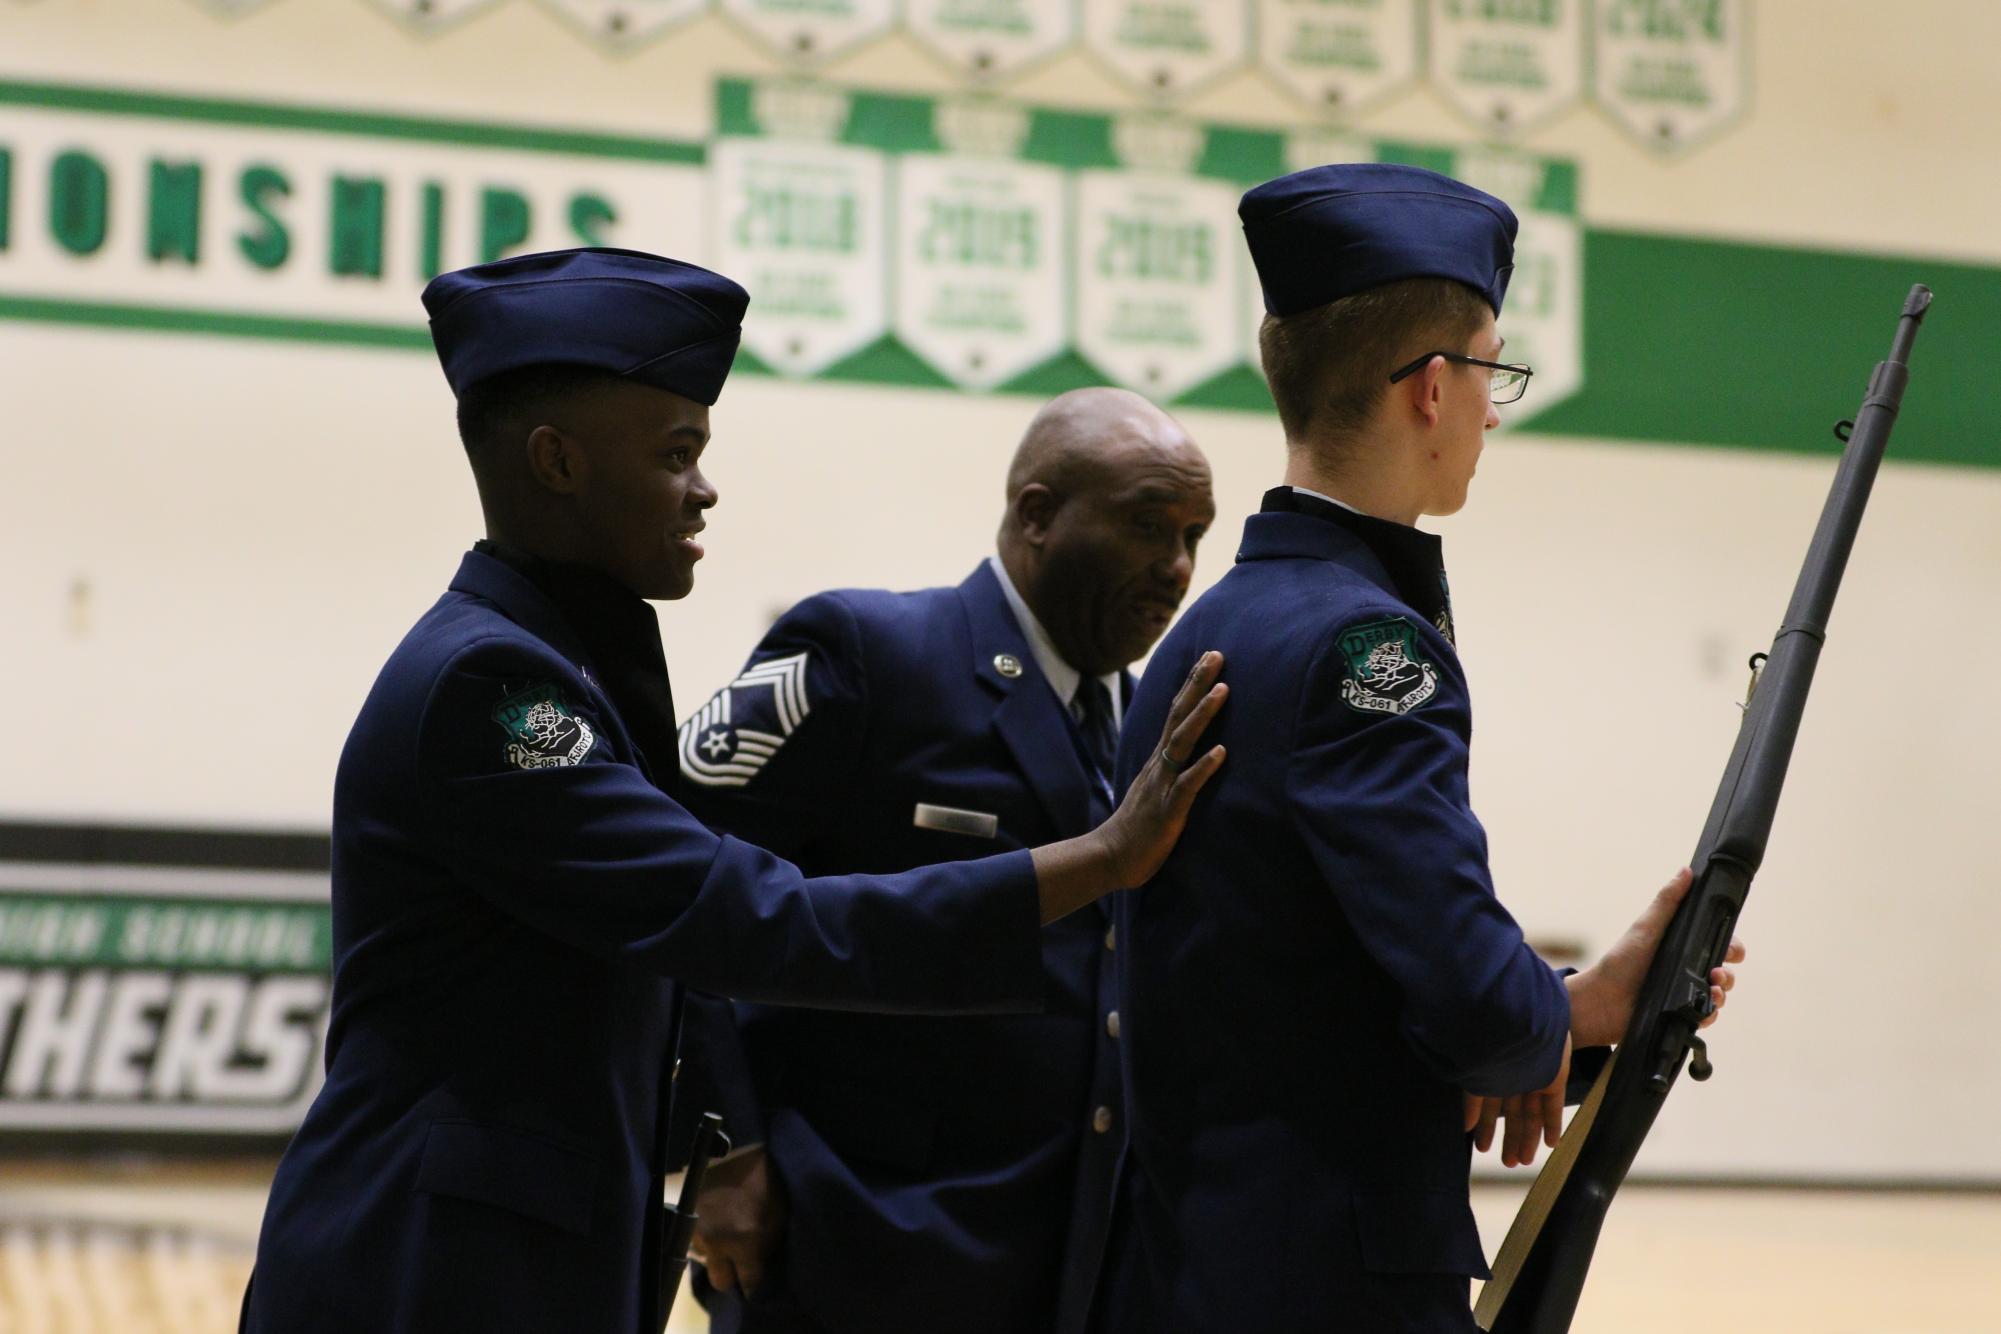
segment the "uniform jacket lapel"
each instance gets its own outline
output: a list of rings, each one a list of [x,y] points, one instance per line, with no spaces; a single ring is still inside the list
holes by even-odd
[[[997,700],[993,723],[1061,837],[1072,837],[1090,829],[1089,780],[1061,704],[1042,674],[992,569],[983,562],[958,588],[967,615],[972,649],[971,670]],[[1004,656],[1019,664],[1019,675],[1005,676],[995,664]]]

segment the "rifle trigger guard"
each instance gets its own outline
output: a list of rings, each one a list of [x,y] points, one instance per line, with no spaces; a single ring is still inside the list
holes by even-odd
[[[1849,419],[1841,419],[1833,426],[1833,433],[1837,440],[1845,444],[1849,441],[1855,423]]]

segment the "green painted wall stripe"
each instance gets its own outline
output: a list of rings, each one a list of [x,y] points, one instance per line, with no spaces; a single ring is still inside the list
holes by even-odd
[[[1827,454],[1839,451],[1830,426],[1857,410],[1870,370],[1885,354],[1905,295],[1913,281],[1930,284],[1937,296],[1913,354],[1911,386],[1891,447],[1891,459],[2001,468],[2001,430],[1993,410],[1997,352],[2001,354],[2001,269],[1915,257],[1861,255],[1589,229],[1585,234],[1585,391],[1521,422],[1535,433]]]
[[[430,351],[432,345],[427,327],[326,320],[165,307],[0,295],[0,321],[8,319],[159,332],[202,334]]]
[[[171,119],[250,128],[305,131],[666,163],[703,164],[707,149],[701,142],[324,108],[30,82],[0,81],[0,106]]]

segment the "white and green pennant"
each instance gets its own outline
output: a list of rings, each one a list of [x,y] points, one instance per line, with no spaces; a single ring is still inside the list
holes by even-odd
[[[805,64],[833,58],[890,30],[896,17],[894,0],[720,0],[721,11],[778,55]]]
[[[1041,107],[979,94],[938,99],[837,89],[791,80],[725,80],[718,86],[718,135],[709,152],[715,264],[752,291],[741,366],[790,376],[1045,394],[1087,384],[1118,383],[1162,402],[1229,408],[1269,408],[1257,367],[1262,300],[1235,211],[1244,188],[1294,169],[1336,161],[1402,161],[1450,173],[1508,199],[1521,219],[1515,270],[1503,319],[1508,359],[1528,361],[1537,371],[1522,420],[1582,387],[1582,241],[1573,164],[1503,148],[1464,150],[1370,140],[1332,130],[1293,132],[1208,124],[1165,113],[1098,114]]]
[[[1585,0],[1432,0],[1429,38],[1431,79],[1443,97],[1475,123],[1497,136],[1515,135],[1544,123],[1577,102],[1583,94],[1588,12]]]
[[[1286,89],[1335,117],[1351,117],[1395,95],[1416,81],[1420,68],[1420,11],[1418,0],[1259,0],[1257,15],[1259,61],[1268,74]]]
[[[719,137],[710,154],[710,194],[717,267],[745,284],[753,298],[743,333],[742,346],[776,371],[796,376],[819,373],[876,340],[887,328],[888,158],[882,151],[842,141],[848,129],[852,95],[840,89],[785,82],[747,85],[742,127],[752,134]]]
[[[1592,97],[1628,134],[1657,151],[1672,154],[1710,137],[1739,118],[1749,101],[1749,0],[1703,0],[1699,3],[1670,3],[1666,0],[1601,0],[1594,11]]]
[[[920,44],[937,53],[961,73],[976,81],[1006,77],[1065,49],[1075,41],[1078,29],[1077,0],[904,0],[903,25]]]
[[[1183,95],[1242,64],[1249,55],[1250,0],[1083,0],[1083,35],[1086,48],[1130,85],[1160,98]]]

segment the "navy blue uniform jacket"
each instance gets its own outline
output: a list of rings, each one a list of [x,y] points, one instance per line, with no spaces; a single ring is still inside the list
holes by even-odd
[[[1033,868],[1026,853],[919,872],[909,879],[809,879],[768,852],[709,831],[655,785],[576,638],[544,593],[508,565],[476,551],[387,662],[353,727],[336,778],[333,842],[334,994],[324,1086],[280,1164],[267,1207],[245,1325],[260,1334],[655,1333],[663,1139],[678,981],[760,999],[888,1009],[994,1010],[1038,1005],[1045,994]]]
[[[1277,491],[1248,523],[1236,566],[1192,607],[1154,655],[1127,722],[1119,772],[1129,782],[1199,652],[1221,649],[1232,694],[1209,739],[1228,745],[1227,768],[1198,800],[1185,834],[1156,879],[1118,904],[1130,1141],[1099,1327],[1124,1334],[1471,1331],[1468,1278],[1487,1274],[1468,1198],[1469,1140],[1463,1130],[1461,1091],[1512,1095],[1554,1079],[1570,1019],[1562,980],[1530,950],[1490,886],[1484,834],[1467,801],[1470,702],[1444,611],[1414,607],[1357,528],[1299,507]]]
[[[792,1208],[775,1275],[750,1303],[720,1299],[718,1331],[814,1328],[845,1334],[1045,1334],[1060,1321],[1080,1327],[1100,1260],[1123,1118],[1096,1130],[1097,1108],[1117,1109],[1117,1052],[1105,1022],[1112,996],[1109,912],[1093,906],[1045,928],[1043,1011],[1034,1015],[941,1019],[738,1006],[751,1086],[718,1094],[739,1139],[764,1139]],[[914,592],[844,591],[815,596],[786,613],[753,653],[743,675],[682,728],[684,799],[717,827],[780,852],[810,872],[890,871],[1076,836],[1103,818],[1065,709],[1040,672],[993,570],[983,562],[960,586]],[[806,711],[788,734],[773,679],[798,672]],[[783,740],[754,763],[732,738],[744,730]]]

